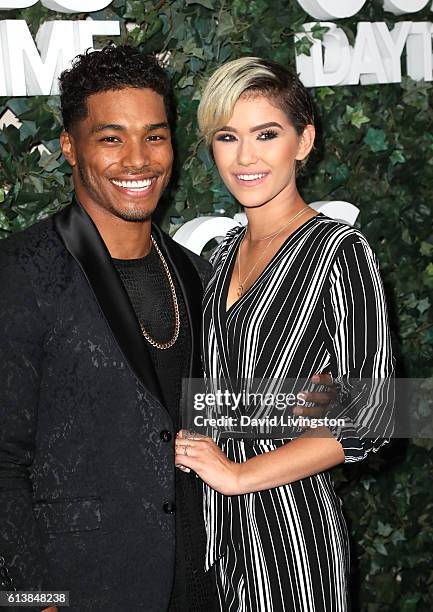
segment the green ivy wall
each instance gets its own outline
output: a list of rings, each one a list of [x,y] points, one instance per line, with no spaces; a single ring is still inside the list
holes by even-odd
[[[402,84],[358,87],[319,88],[312,91],[321,117],[320,137],[316,153],[299,180],[306,201],[343,199],[355,204],[362,210],[358,221],[380,259],[387,294],[399,377],[431,377],[433,372],[433,85],[404,78]],[[224,61],[244,55],[260,55],[294,66],[294,34],[310,19],[294,0],[178,0],[172,1],[114,0],[107,9],[91,16],[96,19],[119,19],[123,40],[146,51],[170,51],[169,69],[176,87],[178,106],[176,184],[161,206],[160,217],[164,227],[172,232],[182,223],[199,215],[233,215],[239,208],[221,184],[206,151],[198,139],[195,116],[202,85],[209,74]],[[431,440],[397,441],[388,446],[384,452],[360,464],[334,470],[352,532],[353,597],[354,611],[433,611],[433,468]],[[22,121],[21,129],[9,127],[0,132],[0,238],[26,227],[67,204],[71,191],[70,172],[59,151],[60,114],[56,97],[0,99],[0,115],[8,106]],[[386,21],[390,27],[400,19],[383,11],[381,1],[371,0],[357,16],[341,24],[352,41],[359,21]],[[42,21],[49,19],[80,19],[80,15],[59,15],[37,5],[31,9],[0,12],[0,19],[15,18],[26,19],[34,35]],[[417,21],[433,19],[432,13],[426,9],[408,18]],[[41,155],[35,146],[43,143],[51,153]]]

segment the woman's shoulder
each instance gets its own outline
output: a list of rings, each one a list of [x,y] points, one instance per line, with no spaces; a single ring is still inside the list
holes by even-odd
[[[236,239],[243,230],[244,230],[245,226],[239,224],[230,229],[226,234],[224,238],[222,243],[227,244],[228,244]]]
[[[362,231],[341,221],[328,217],[324,214],[317,217],[318,225],[317,223],[318,231],[317,236],[320,237],[320,227],[325,233],[325,241],[318,241],[318,250],[321,253],[331,275],[335,272],[338,276],[341,270],[350,270],[357,274],[362,270],[365,274],[379,273],[380,269],[379,258]]]
[[[317,233],[321,238],[326,237],[327,242],[339,250],[342,249],[349,248],[355,244],[360,244],[367,248],[371,248],[366,237],[361,230],[350,225],[338,219],[332,218],[320,212],[315,218],[316,222]]]
[[[233,242],[237,239],[240,233],[244,230],[244,226],[240,225],[236,225],[227,232],[222,240],[216,248],[212,254],[209,261],[215,267],[216,262],[224,258]]]

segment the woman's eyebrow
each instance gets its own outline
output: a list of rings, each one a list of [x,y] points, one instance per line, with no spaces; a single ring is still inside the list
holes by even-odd
[[[261,124],[250,129],[250,132],[253,132],[261,130],[272,127],[277,127],[283,129],[281,125],[277,122],[266,122],[268,123]]]
[[[249,129],[251,133],[272,127],[277,127],[283,129],[282,125],[277,122],[266,122],[268,123],[261,124],[257,126],[255,126]],[[223,126],[217,131],[237,132],[236,128],[229,126]]]

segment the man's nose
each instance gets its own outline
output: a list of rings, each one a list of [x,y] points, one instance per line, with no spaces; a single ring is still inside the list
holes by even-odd
[[[254,163],[257,161],[258,157],[255,145],[256,144],[252,142],[247,138],[246,138],[239,141],[238,150],[237,152],[238,162],[241,165],[249,165]]]
[[[125,167],[138,168],[143,168],[151,163],[151,147],[145,141],[137,140],[135,141],[130,141],[124,149],[123,160],[123,164]]]

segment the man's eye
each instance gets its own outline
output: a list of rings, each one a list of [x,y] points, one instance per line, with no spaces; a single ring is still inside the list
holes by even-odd
[[[236,140],[234,136],[231,134],[227,133],[223,133],[216,136],[216,140],[222,142],[232,142]]]
[[[166,138],[164,136],[156,134],[155,134],[148,136],[147,140],[151,142],[156,142],[164,140],[166,140]]]
[[[278,133],[276,131],[272,130],[266,130],[264,131],[259,133],[258,138],[260,140],[271,140],[277,137],[278,135]]]
[[[119,138],[114,136],[107,136],[103,138],[102,137],[102,142],[115,143],[120,142]]]

